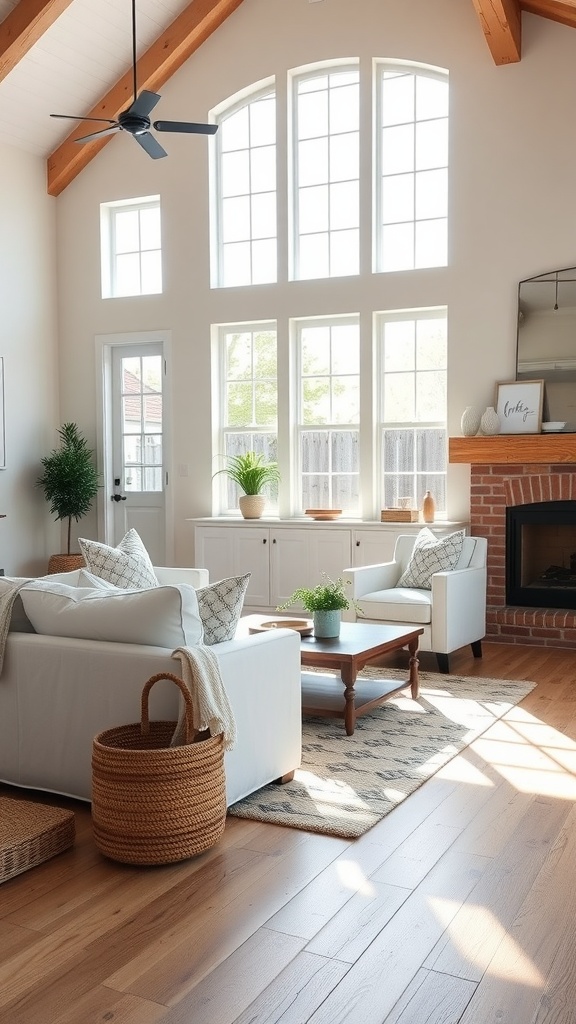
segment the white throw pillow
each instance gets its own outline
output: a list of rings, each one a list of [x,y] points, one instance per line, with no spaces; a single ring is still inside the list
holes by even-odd
[[[92,589],[105,590],[110,590],[127,589],[117,587],[116,585],[101,577],[97,576],[90,572],[82,568],[79,572],[78,581],[76,585],[80,587]],[[66,582],[65,580],[60,582]]]
[[[242,610],[245,594],[251,574],[249,573],[242,576],[228,578],[197,590],[198,607],[204,630],[204,644],[211,645],[232,639],[235,633]]]
[[[158,582],[152,563],[144,545],[136,530],[130,529],[120,543],[115,547],[79,537],[79,543],[88,571],[115,585],[125,589],[146,588],[157,586]]]
[[[104,590],[68,586],[45,579],[30,582],[20,592],[25,611],[36,631],[40,634],[96,640],[149,645],[173,649],[180,646],[194,646],[202,641],[203,632],[195,589],[191,585],[182,584],[124,591],[116,589]]]
[[[423,528],[417,536],[409,563],[400,578],[396,586],[406,588],[431,589],[431,579],[434,573],[452,570],[459,560],[462,549],[464,537],[464,531],[459,531],[446,537],[438,538],[427,528]]]

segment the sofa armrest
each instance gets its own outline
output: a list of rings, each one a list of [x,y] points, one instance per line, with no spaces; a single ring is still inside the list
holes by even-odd
[[[346,585],[346,594],[351,601],[361,600],[364,595],[376,591],[394,588],[401,574],[402,568],[399,562],[391,561],[391,562],[346,569],[342,572],[342,577]],[[342,612],[342,620],[354,622],[359,618],[352,603],[349,608]]]
[[[483,638],[486,631],[486,596],[487,574],[486,566],[435,573],[432,577],[432,650],[439,653],[452,651]]]
[[[160,567],[154,566],[154,571],[160,584],[162,585],[175,584],[189,584],[197,589],[208,585],[209,581],[209,573],[207,569],[202,568],[180,567]]]

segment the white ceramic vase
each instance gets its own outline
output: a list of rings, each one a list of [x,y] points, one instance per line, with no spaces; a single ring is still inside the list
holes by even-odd
[[[481,418],[481,412],[472,406],[467,406],[464,411],[461,418],[461,431],[464,436],[475,436],[478,432],[480,428]]]
[[[480,423],[481,430],[484,435],[497,435],[500,431],[500,419],[494,407],[487,407],[482,415]]]

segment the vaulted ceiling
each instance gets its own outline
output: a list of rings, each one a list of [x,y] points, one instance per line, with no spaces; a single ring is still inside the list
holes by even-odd
[[[73,139],[87,133],[86,125],[80,121],[68,135],[70,122],[49,118],[51,111],[114,119],[129,106],[133,98],[131,12],[128,0],[0,0],[0,141],[47,157],[48,192],[56,197],[110,140],[109,136],[78,146]],[[241,0],[137,0],[138,89],[157,91],[212,33],[242,4]],[[521,60],[522,11],[576,28],[576,0],[459,0],[473,3],[495,65],[504,65]],[[201,120],[205,113],[189,111],[189,117]]]

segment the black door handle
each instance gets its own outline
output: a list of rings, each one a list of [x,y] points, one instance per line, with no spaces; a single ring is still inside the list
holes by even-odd
[[[111,500],[116,502],[125,501],[127,496],[123,496],[119,494],[114,494],[111,496]]]

